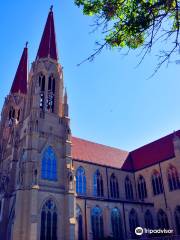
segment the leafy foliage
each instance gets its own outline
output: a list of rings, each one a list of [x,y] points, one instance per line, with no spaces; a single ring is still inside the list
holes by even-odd
[[[105,46],[125,48],[134,49],[141,47],[145,50],[143,57],[150,51],[154,43],[159,40],[167,40],[171,41],[171,48],[165,51],[161,50],[159,66],[167,60],[168,60],[172,53],[175,53],[179,48],[179,29],[180,19],[179,7],[180,1],[176,0],[75,0],[76,5],[83,8],[83,14],[91,16],[96,16],[96,20],[95,25],[98,27],[103,27],[104,43],[101,43],[97,51],[86,60],[92,60],[96,54],[98,54]]]

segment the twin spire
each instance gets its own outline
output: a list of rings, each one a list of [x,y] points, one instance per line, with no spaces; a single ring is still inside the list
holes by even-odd
[[[11,89],[10,93],[19,93],[26,94],[27,92],[27,86],[28,68],[28,53],[27,42],[26,45],[24,49],[18,66],[13,83]]]
[[[37,60],[41,58],[51,58],[57,61],[58,59],[55,30],[54,23],[53,11],[52,10],[53,7],[51,6],[46,23],[43,34],[41,40],[36,59]],[[15,76],[11,89],[10,93],[20,93],[25,94],[27,93],[27,89],[28,69],[28,53],[27,42],[26,45],[23,51]]]
[[[55,30],[54,23],[53,10],[52,12],[53,7],[51,6],[46,23],[42,37],[38,51],[36,59],[49,57],[55,60],[58,60],[58,58],[56,42]]]

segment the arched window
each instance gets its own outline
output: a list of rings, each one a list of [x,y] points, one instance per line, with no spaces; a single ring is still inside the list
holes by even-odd
[[[133,189],[131,181],[128,176],[126,176],[125,181],[125,191],[126,199],[129,200],[133,200]]]
[[[167,216],[165,212],[161,209],[160,209],[157,214],[157,218],[158,226],[160,229],[169,229],[168,217]]]
[[[147,210],[145,213],[144,217],[145,223],[145,227],[148,229],[153,229],[154,227],[153,218],[151,213],[150,210]]]
[[[57,163],[56,156],[52,148],[52,147],[49,146],[44,152],[43,154],[42,161],[42,170],[41,175],[42,173],[42,178],[48,180],[52,181],[56,181],[57,179]]]
[[[20,116],[21,110],[19,108],[17,116],[17,121],[21,120],[20,119]]]
[[[140,175],[138,178],[138,194],[140,199],[143,200],[147,197],[147,192],[146,183],[144,177]]]
[[[55,203],[51,200],[48,200],[43,206],[41,214],[41,225],[40,240],[57,240],[57,211]]]
[[[178,235],[180,235],[180,206],[177,206],[174,213],[176,226],[176,230]]]
[[[48,93],[47,106],[47,110],[51,112],[54,112],[54,106],[55,90],[55,79],[52,74],[49,78],[48,83]]]
[[[168,169],[168,178],[169,190],[172,191],[180,188],[180,183],[178,174],[177,170],[174,166],[170,165]]]
[[[40,95],[40,100],[39,107],[42,109],[44,109],[44,101],[45,93],[44,95],[45,89],[45,76],[41,73],[39,76],[39,81]]]
[[[110,178],[110,188],[111,198],[119,198],[119,188],[117,179],[115,175],[113,173]]]
[[[95,170],[97,171],[94,173],[93,179],[94,195],[95,196],[99,197],[103,197],[104,196],[103,183],[103,179],[101,174],[99,170]]]
[[[9,112],[9,120],[15,119],[15,110],[11,105]]]
[[[92,226],[93,240],[102,240],[104,236],[103,217],[102,210],[97,206],[93,208],[91,212],[91,222]]]
[[[78,232],[77,231],[78,235],[78,239],[76,240],[83,240],[83,221],[82,212],[79,206],[77,204],[76,209],[76,218],[77,222]]]
[[[163,191],[162,179],[159,172],[158,171],[154,171],[152,177],[152,183],[153,191],[154,195],[158,195],[164,192]]]
[[[111,222],[113,235],[113,239],[116,240],[121,240],[125,239],[123,237],[123,233],[122,224],[120,212],[118,208],[113,208],[111,214]]]
[[[86,194],[86,179],[85,172],[84,168],[80,166],[77,170],[76,173],[76,191],[78,194],[82,194],[82,195]]]
[[[137,238],[137,234],[136,236],[135,232],[136,227],[140,226],[139,225],[138,217],[136,211],[133,209],[132,209],[129,214],[129,226],[132,239],[133,238]]]

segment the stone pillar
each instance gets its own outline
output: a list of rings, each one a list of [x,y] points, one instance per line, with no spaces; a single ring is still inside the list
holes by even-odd
[[[13,231],[12,236],[13,236],[12,239],[15,240],[29,240],[29,228],[28,224],[29,220],[29,199],[30,197],[29,192],[30,191],[26,190],[21,189],[23,190],[18,190],[16,195],[15,214],[15,219]]]
[[[38,233],[39,235],[38,228],[38,214],[39,216],[38,209],[38,193],[39,187],[38,185],[34,185],[32,188],[31,193],[31,203],[30,220],[31,224],[30,229],[30,240],[37,240],[38,238]]]
[[[111,236],[111,231],[112,233],[111,228],[111,224],[110,209],[108,205],[106,206],[105,206],[103,215],[104,225],[104,236],[106,237]]]
[[[87,213],[86,217],[88,218],[86,219],[87,223],[87,238],[88,240],[92,240],[93,239],[93,235],[91,225],[91,206],[89,205],[87,205],[86,215]]]

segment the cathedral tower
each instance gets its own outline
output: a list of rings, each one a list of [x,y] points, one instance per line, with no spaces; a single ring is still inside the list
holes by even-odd
[[[27,83],[27,45],[24,50],[10,94],[5,102],[2,114],[1,127],[1,131],[5,137],[1,140],[1,175],[6,179],[7,190],[0,193],[1,205],[6,202],[6,212],[4,206],[0,212],[3,220],[0,223],[5,232],[0,232],[3,239],[24,240],[33,240],[40,239],[45,240],[68,239],[66,240],[74,239],[74,226],[75,222],[74,213],[75,206],[74,175],[71,156],[71,132],[69,124],[67,94],[64,90],[63,75],[63,70],[58,60],[53,12],[51,8],[49,13],[35,61],[33,62],[29,74]],[[12,148],[12,154],[8,155],[8,147]],[[7,171],[6,168],[12,168],[13,175]],[[11,166],[7,165],[12,162]]]

